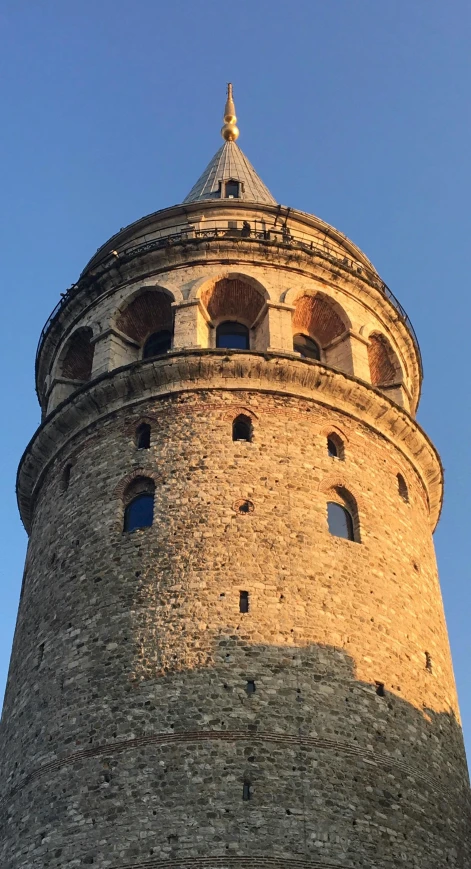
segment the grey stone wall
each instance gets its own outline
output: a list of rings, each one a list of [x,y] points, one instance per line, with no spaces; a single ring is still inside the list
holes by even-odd
[[[87,865],[117,869],[161,867],[262,867],[465,869],[470,866],[468,781],[424,488],[402,453],[377,430],[319,402],[315,391],[303,398],[249,389],[192,389],[123,407],[70,439],[39,484],[1,733],[2,830],[0,865],[6,869],[66,869]],[[154,525],[131,534],[122,534],[124,485],[138,470],[156,482]],[[327,533],[326,502],[341,483],[357,500],[361,543],[337,539]],[[232,418],[242,411],[253,416],[253,443],[231,441]],[[142,418],[152,424],[151,450],[136,451],[133,431]],[[334,429],[345,442],[344,462],[328,457],[325,437]],[[411,502],[399,498],[396,472],[405,475]],[[249,591],[249,613],[239,613],[239,591]],[[251,500],[254,512],[238,514],[237,501]],[[63,468],[72,465],[66,490]],[[243,800],[244,783],[249,786],[250,800]],[[255,681],[255,693],[247,692],[247,681]]]

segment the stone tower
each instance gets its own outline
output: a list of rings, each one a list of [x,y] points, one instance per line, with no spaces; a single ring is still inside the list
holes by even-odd
[[[30,537],[1,730],[2,869],[236,869],[469,869],[469,787],[451,663],[432,540],[442,501],[442,469],[436,450],[415,420],[422,375],[419,347],[407,315],[363,253],[346,237],[317,217],[278,205],[238,147],[235,111],[229,88],[222,146],[183,203],[157,212],[120,231],[99,250],[53,312],[41,334],[35,378],[44,419],[22,457],[18,478],[19,506]]]

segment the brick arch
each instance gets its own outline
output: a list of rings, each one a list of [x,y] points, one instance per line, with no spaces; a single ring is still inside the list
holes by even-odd
[[[251,410],[244,406],[234,405],[228,409],[224,411],[223,418],[226,421],[231,421],[239,416],[246,416],[253,420],[258,420],[258,415]]]
[[[358,511],[359,509],[363,510],[365,505],[362,496],[353,492],[349,482],[344,475],[334,474],[326,477],[319,483],[319,491],[328,497],[343,492],[350,500],[351,505]]]
[[[342,428],[335,424],[331,425],[326,425],[321,429],[320,434],[327,438],[330,434],[334,433],[344,441],[344,443],[348,443],[349,438]]]
[[[151,479],[156,485],[161,479],[160,475],[151,468],[141,467],[135,469],[122,479],[115,488],[114,493],[115,498],[122,500],[128,488],[134,480],[138,478]]]
[[[173,320],[172,297],[166,291],[159,289],[146,289],[133,297],[131,301],[127,301],[116,316],[115,321],[118,329],[141,345],[145,342],[146,338],[153,333],[162,330],[173,332]]]
[[[59,365],[60,376],[68,379],[82,381],[87,381],[91,378],[94,352],[94,345],[92,342],[93,332],[90,327],[83,327],[76,330],[67,341],[60,356]]]
[[[215,323],[227,320],[235,320],[241,322],[250,327],[259,315],[264,306],[267,295],[259,283],[243,275],[221,277],[206,283],[200,288],[199,295],[211,318]]]
[[[298,297],[294,304],[295,308],[292,321],[293,334],[301,333],[308,335],[317,340],[323,348],[350,328],[350,324],[346,314],[337,302],[322,293],[311,294],[305,293]]]
[[[372,385],[381,386],[402,382],[402,370],[398,359],[387,338],[382,333],[372,333],[369,338],[369,342],[367,350],[371,381]]]

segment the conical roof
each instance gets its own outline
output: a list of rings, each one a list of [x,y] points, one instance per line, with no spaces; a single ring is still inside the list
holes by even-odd
[[[216,153],[198,180],[184,200],[184,204],[200,200],[220,198],[227,198],[224,182],[230,180],[236,181],[240,183],[239,199],[268,204],[276,204],[276,201],[238,145],[233,141],[226,141]]]
[[[276,201],[258,175],[252,165],[236,143],[239,133],[236,123],[235,109],[232,96],[232,85],[229,84],[224,117],[225,123],[221,131],[225,142],[214,156],[196,183],[183,201],[187,203],[210,199],[218,199],[235,198],[247,201],[276,205]],[[231,181],[238,182],[228,188],[225,182]]]

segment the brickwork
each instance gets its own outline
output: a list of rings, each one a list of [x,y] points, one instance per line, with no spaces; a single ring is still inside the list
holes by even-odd
[[[344,279],[267,249],[256,254],[228,239],[216,249],[168,250],[160,263],[142,258],[83,289],[52,325],[37,360],[43,400],[49,388],[49,411],[21,461],[18,480],[19,504],[30,538],[0,736],[1,825],[0,865],[6,869],[71,869],[90,864],[105,869],[290,869],[470,869],[469,784],[432,538],[442,502],[442,467],[433,446],[403,405],[401,389],[416,403],[420,388],[416,356],[402,324],[389,313],[388,303],[353,275]],[[92,379],[57,404],[51,387],[70,329],[67,318],[81,320],[81,326],[94,329],[95,362]],[[369,336],[387,331],[405,378],[391,398],[367,380]],[[152,287],[164,287],[175,317],[175,349],[163,358],[141,362],[138,346],[155,326]],[[214,322],[241,303],[250,309],[252,352],[214,351]],[[289,344],[296,309],[323,326],[324,363],[296,358]],[[154,493],[153,526],[123,533],[124,511],[134,494]],[[329,534],[327,502],[346,506],[354,519],[355,541]],[[233,421],[241,415],[252,423],[251,441],[233,440]],[[136,432],[143,422],[151,427],[149,448],[137,449]],[[327,437],[335,438],[339,458],[328,455]]]

